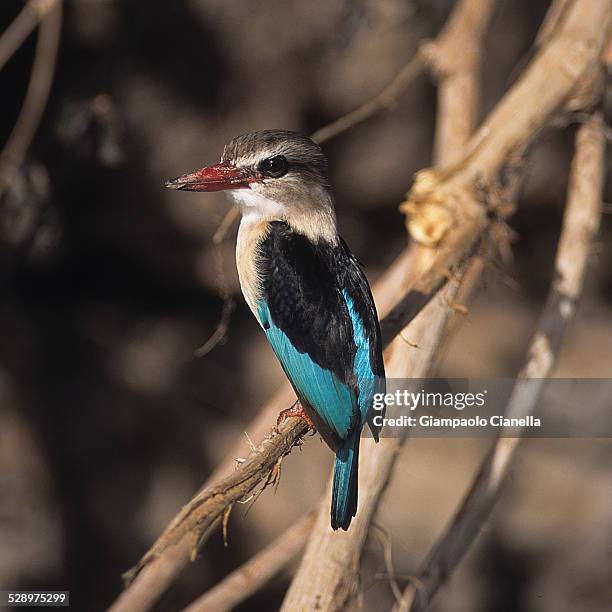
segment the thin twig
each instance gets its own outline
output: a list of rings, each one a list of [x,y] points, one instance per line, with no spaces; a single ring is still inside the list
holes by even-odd
[[[34,10],[41,19],[34,61],[26,96],[18,118],[7,143],[0,154],[0,196],[10,183],[14,175],[18,170],[30,146],[41,120],[50,93],[55,67],[61,31],[62,19],[62,3],[54,0],[39,1],[29,3],[39,8],[29,9],[28,16]]]
[[[228,332],[232,314],[235,308],[235,301],[231,293],[227,279],[224,270],[224,260],[223,243],[229,231],[240,216],[237,208],[231,207],[227,212],[213,235],[212,240],[214,250],[215,264],[217,271],[217,286],[220,297],[223,299],[223,303],[220,318],[212,334],[195,352],[195,356],[201,358],[211,352],[216,346],[224,341]]]
[[[228,333],[232,314],[235,308],[236,303],[229,286],[227,278],[224,271],[224,260],[223,241],[235,218],[234,214],[238,214],[237,209],[232,208],[227,213],[218,229],[213,236],[214,258],[217,275],[217,285],[219,294],[223,301],[222,309],[220,318],[213,332],[206,342],[197,349],[194,353],[196,357],[201,358],[205,356],[219,344],[225,341]]]
[[[581,294],[591,246],[600,223],[604,169],[605,140],[602,117],[598,113],[580,127],[576,135],[575,153],[571,171],[566,209],[556,259],[556,268],[548,299],[540,318],[537,330],[531,341],[526,363],[514,388],[506,412],[507,416],[513,418],[525,417],[532,413],[538,400],[545,378],[549,376],[554,366],[564,334],[575,313],[577,302]],[[453,521],[431,553],[417,579],[409,584],[403,594],[402,602],[394,608],[394,612],[421,612],[427,608],[437,590],[461,560],[477,536],[490,513],[505,480],[520,438],[516,429],[511,437],[501,437],[485,459],[467,495]]]
[[[399,72],[392,82],[388,84],[378,96],[349,113],[315,131],[311,136],[312,141],[320,144],[329,140],[365,121],[380,112],[393,107],[399,96],[421,72],[424,66],[423,59],[418,52]]]
[[[214,234],[213,233],[212,241],[214,245],[220,245],[225,239],[229,231],[233,225],[239,218],[240,214],[238,208],[232,207],[226,213]]]
[[[223,300],[221,315],[219,320],[213,332],[203,345],[196,349],[194,353],[196,357],[201,358],[205,356],[213,350],[216,346],[224,341],[227,336],[232,314],[235,308],[235,301],[225,286],[226,281],[224,280],[219,282],[221,296]]]

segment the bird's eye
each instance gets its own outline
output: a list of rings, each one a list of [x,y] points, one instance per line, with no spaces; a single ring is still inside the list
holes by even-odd
[[[286,174],[289,166],[286,157],[279,155],[263,160],[259,165],[259,170],[266,176],[274,178],[279,178]]]

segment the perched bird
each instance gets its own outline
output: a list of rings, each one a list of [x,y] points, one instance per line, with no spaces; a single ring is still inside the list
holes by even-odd
[[[167,181],[167,188],[189,191],[209,191],[228,190],[242,213],[238,234],[236,256],[240,282],[245,299],[260,324],[295,391],[298,399],[294,408],[284,412],[284,416],[300,415],[313,425],[336,455],[330,526],[347,530],[357,509],[358,456],[361,430],[367,421],[376,441],[379,434],[371,419],[373,395],[384,390],[385,379],[379,323],[370,288],[357,260],[337,232],[333,197],[328,184],[326,159],[320,147],[308,138],[290,131],[267,130],[239,135],[225,147],[220,163]]]

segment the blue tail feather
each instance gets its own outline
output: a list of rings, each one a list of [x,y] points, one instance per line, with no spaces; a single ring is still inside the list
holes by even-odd
[[[360,435],[360,429],[356,429],[337,452],[332,493],[331,518],[331,525],[334,530],[340,529],[347,530],[357,510],[358,470]]]

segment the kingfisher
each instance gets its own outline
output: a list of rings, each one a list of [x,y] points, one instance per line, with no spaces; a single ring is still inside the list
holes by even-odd
[[[367,422],[376,442],[380,433],[373,421],[372,406],[375,393],[384,392],[385,378],[379,321],[370,288],[359,262],[338,234],[333,196],[328,182],[327,161],[322,149],[309,138],[294,132],[282,130],[265,130],[240,135],[225,146],[220,163],[166,181],[166,187],[177,190],[205,192],[227,190],[241,212],[236,251],[237,270],[244,298],[264,332],[297,396],[297,402],[278,417],[299,416],[316,429],[336,455],[331,508],[331,528],[347,530],[357,510],[358,462],[361,431]]]

